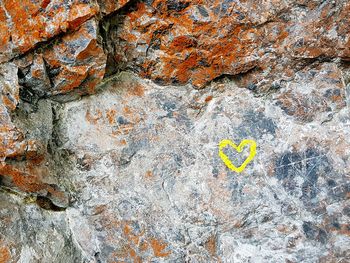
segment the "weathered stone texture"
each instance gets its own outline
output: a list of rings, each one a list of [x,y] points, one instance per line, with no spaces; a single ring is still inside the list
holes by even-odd
[[[100,11],[104,14],[109,14],[125,6],[131,0],[100,0],[96,1],[98,2],[100,9]]]
[[[61,94],[65,94],[77,89],[76,93],[80,94],[93,93],[94,89],[98,82],[102,80],[105,72],[106,56],[101,46],[97,40],[98,32],[98,26],[96,20],[92,19],[85,22],[78,30],[64,36],[59,40],[45,48],[40,52],[35,52],[18,61],[17,62],[20,68],[21,84],[27,88],[32,90],[39,96],[53,96]]]
[[[240,84],[247,87],[261,87],[265,89],[294,77],[294,73],[314,60],[340,57],[345,60],[349,60],[349,37],[350,3],[346,1],[213,1],[198,1],[152,1],[139,3],[136,9],[125,14],[125,19],[122,24],[116,23],[117,27],[111,27],[109,38],[115,52],[114,58],[117,64],[134,68],[141,76],[150,78],[162,84],[184,84],[188,82],[197,87],[202,87],[209,82],[221,76],[242,74],[253,70],[254,74],[245,74]]]
[[[124,6],[129,0],[115,1],[110,0],[104,1],[98,1],[74,0],[70,1],[56,0],[39,0],[35,1],[27,0],[23,0],[19,2],[16,0],[0,0],[0,9],[0,62],[5,61],[19,54],[22,54],[32,49],[39,43],[47,41],[56,36],[67,31],[74,30],[89,19],[95,16],[100,12],[108,14]]]
[[[98,7],[93,1],[73,0],[75,1],[50,0],[36,1],[26,0],[19,2],[15,0],[3,0],[0,2],[1,12],[1,21],[4,26],[1,32],[2,52],[2,59],[8,59],[13,57],[18,54],[21,54],[31,49],[37,44],[41,42],[46,41],[55,36],[70,29],[74,29],[93,16],[98,12]]]
[[[6,62],[0,65],[0,90],[1,94],[0,113],[0,170],[3,177],[3,184],[23,191],[47,196],[61,204],[67,205],[66,194],[57,192],[56,188],[49,185],[46,177],[49,171],[39,172],[26,167],[45,163],[45,159],[51,159],[47,155],[48,142],[52,139],[50,130],[45,130],[45,135],[37,133],[32,136],[32,129],[41,129],[45,124],[40,124],[41,120],[34,118],[37,123],[32,125],[21,125],[23,129],[18,128],[14,122],[12,116],[21,98],[21,107],[25,113],[19,118],[24,118],[28,122],[32,122],[28,118],[29,112],[36,109],[39,99],[46,97],[54,97],[59,100],[73,100],[84,94],[93,93],[96,85],[104,78],[106,59],[106,55],[99,40],[98,25],[99,12],[109,13],[125,5],[128,1],[114,2],[105,2],[101,7],[94,1],[20,1],[2,0],[0,4],[0,62]],[[4,163],[5,159],[19,161],[27,161],[27,165]],[[51,105],[45,114],[52,115]]]
[[[346,0],[325,1],[287,0],[206,0],[135,0],[0,0],[0,262],[253,262],[349,262],[350,182],[350,2]],[[257,154],[241,175],[230,171],[218,156],[218,143],[223,139],[230,139],[237,144],[245,138],[257,141]],[[240,155],[231,148],[224,148],[225,154],[237,165],[245,160],[249,152],[247,146]]]
[[[0,122],[1,126],[0,131],[0,164],[4,161],[7,156],[14,155],[21,147],[17,145],[20,144],[22,136],[17,132],[15,126],[12,124],[10,114],[11,111],[15,110],[19,99],[19,85],[16,77],[17,67],[12,64],[9,64],[0,66],[0,102]]]
[[[96,256],[103,262],[249,262],[334,262],[338,260],[345,262],[349,258],[348,205],[350,161],[349,114],[346,107],[340,107],[334,117],[326,121],[321,118],[307,123],[281,109],[273,95],[264,99],[254,97],[250,91],[240,89],[232,83],[211,85],[204,90],[196,91],[189,87],[161,87],[123,72],[118,79],[105,84],[103,92],[65,105],[61,112],[57,132],[62,141],[62,148],[69,152],[70,166],[64,170],[72,182],[76,201],[66,212],[77,242],[87,257],[94,261]],[[231,138],[237,143],[244,139],[254,139],[258,145],[258,153],[254,160],[241,175],[228,170],[218,156],[217,143],[224,138]],[[227,154],[236,162],[243,161],[242,156],[226,148]],[[316,92],[317,88],[299,83],[305,89]],[[316,75],[315,80],[322,84],[323,76]]]

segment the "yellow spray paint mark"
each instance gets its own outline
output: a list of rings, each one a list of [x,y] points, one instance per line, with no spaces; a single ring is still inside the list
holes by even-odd
[[[241,142],[238,146],[230,140],[226,139],[223,139],[219,144],[219,155],[220,157],[228,168],[238,173],[242,172],[248,164],[250,162],[251,162],[256,154],[256,142],[253,140],[248,140],[246,139],[242,141]],[[241,166],[237,167],[234,165],[232,163],[228,156],[223,152],[223,150],[226,146],[230,146],[235,149],[239,153],[243,151],[243,149],[246,145],[250,145],[250,153],[246,160],[245,160]]]

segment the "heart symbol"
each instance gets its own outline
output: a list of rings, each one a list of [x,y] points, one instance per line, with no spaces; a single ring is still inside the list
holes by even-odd
[[[234,171],[238,173],[242,172],[248,164],[248,163],[252,161],[252,160],[256,154],[256,142],[253,140],[248,140],[246,139],[242,141],[241,142],[238,146],[230,140],[226,139],[223,139],[219,144],[219,155],[227,167]],[[239,153],[243,151],[244,146],[249,145],[250,145],[250,153],[246,160],[245,160],[241,166],[237,167],[234,165],[232,163],[228,156],[223,152],[223,149],[228,145],[235,149]]]

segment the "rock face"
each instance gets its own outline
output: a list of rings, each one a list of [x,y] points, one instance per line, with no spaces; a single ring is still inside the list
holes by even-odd
[[[350,177],[350,4],[348,0],[326,1],[273,1],[200,1],[116,1],[49,0],[25,1],[0,0],[0,196],[0,262],[349,262]],[[257,145],[257,154],[242,173],[232,172],[220,158],[218,144],[222,139],[229,139],[238,145],[244,139],[254,140]],[[251,150],[247,145],[240,154],[231,147],[225,147],[224,152],[235,165],[243,163]]]
[[[242,1],[148,1],[137,4],[136,9],[126,13],[126,17],[122,25],[114,17],[107,22],[112,25],[107,36],[114,52],[115,63],[121,65],[126,64],[126,68],[132,67],[144,77],[150,78],[162,84],[181,84],[190,83],[196,87],[203,87],[211,81],[224,76],[236,76],[241,73],[240,84],[252,89],[259,88],[266,89],[273,88],[293,79],[297,71],[312,63],[339,57],[344,60],[349,60],[349,33],[350,5],[348,0],[340,1],[258,1],[254,0]]]
[[[38,43],[46,41],[59,34],[68,30],[74,29],[79,26],[85,21],[94,16],[98,11],[98,6],[94,4],[94,1],[84,1],[80,0],[68,1],[54,0],[32,1],[28,0],[22,1],[19,5],[18,1],[12,0],[3,0],[0,2],[1,10],[1,19],[3,26],[1,33],[2,49],[2,60],[12,58],[18,54],[22,54],[33,48]]]
[[[105,72],[105,67],[106,57],[101,46],[97,43],[97,22],[92,19],[85,23],[76,31],[62,37],[62,39],[47,47],[41,52],[35,52],[16,62],[20,69],[20,78],[22,85],[40,97],[45,96],[52,96],[74,92],[81,95],[84,93],[93,93],[94,89],[98,82],[102,80]],[[74,94],[70,95],[74,98]]]

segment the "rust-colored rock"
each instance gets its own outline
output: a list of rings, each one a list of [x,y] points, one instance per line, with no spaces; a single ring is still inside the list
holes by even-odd
[[[47,183],[48,172],[38,172],[47,153],[45,149],[48,141],[43,141],[39,138],[27,138],[27,134],[17,127],[13,121],[11,116],[20,101],[19,90],[22,89],[21,99],[26,102],[36,104],[36,99],[45,96],[52,96],[69,93],[79,86],[78,94],[93,93],[95,85],[104,77],[105,63],[105,53],[97,41],[97,21],[91,19],[82,24],[77,30],[67,34],[57,41],[38,51],[33,52],[20,59],[15,60],[16,65],[12,63],[3,64],[0,69],[0,100],[0,174],[2,185],[26,192],[50,198],[52,202],[64,207],[68,204],[67,195],[53,187],[52,184]],[[22,163],[14,164],[7,164],[4,160],[26,160],[27,164],[23,167]],[[27,165],[31,164],[37,168],[28,170]],[[17,71],[21,79],[18,82]],[[36,125],[44,125],[39,123]]]
[[[93,17],[100,17],[99,13],[108,14],[122,7],[130,1],[128,0],[89,1],[83,0],[64,1],[62,0],[41,0],[37,1],[25,0],[19,2],[15,0],[0,0],[0,63],[8,60],[16,56],[34,48],[38,43],[45,42],[60,34],[75,30],[86,21]]]
[[[35,194],[42,197],[47,197],[56,205],[64,207],[68,207],[68,198],[67,194],[57,189],[55,185],[48,184],[43,182],[36,174],[29,174],[21,171],[12,166],[7,164],[8,165],[0,166],[0,173],[2,181],[2,185],[18,190],[28,193]]]
[[[0,35],[2,51],[2,56],[0,62],[13,57],[18,54],[21,54],[31,49],[37,44],[41,42],[46,41],[62,32],[69,30],[74,29],[93,16],[99,11],[98,6],[93,1],[73,0],[75,1],[49,0],[34,1],[26,0],[20,2],[13,0],[2,0],[0,3],[0,22],[3,26]]]
[[[350,128],[349,108],[350,102],[350,2],[346,0],[151,0],[0,0],[0,199],[0,262],[249,262],[344,262],[349,258]],[[228,169],[218,154],[218,144],[224,137],[238,143],[249,138],[257,143],[257,154],[240,175]],[[226,148],[225,153],[234,164],[242,163],[249,150],[246,146],[242,153]],[[102,90],[93,96],[81,96],[95,93],[96,86]]]
[[[25,147],[23,144],[23,134],[17,130],[15,126],[11,120],[10,113],[16,108],[19,98],[19,86],[16,75],[17,71],[17,67],[13,64],[8,64],[0,66],[0,167],[7,157],[16,155],[23,152]]]
[[[139,3],[136,10],[128,13],[122,27],[110,32],[110,42],[114,42],[116,51],[114,58],[117,64],[134,68],[141,76],[149,78],[163,84],[181,84],[190,83],[197,87],[202,87],[209,82],[221,76],[241,76],[238,80],[242,86],[254,89],[259,86],[270,88],[294,77],[294,73],[314,60],[338,57],[344,60],[349,60],[349,38],[350,4],[346,1],[261,1],[198,1],[153,1],[149,3]],[[253,74],[242,74],[248,72]]]
[[[40,166],[47,153],[45,149],[47,142],[35,137],[28,139],[28,133],[18,128],[12,119],[13,112],[16,108],[20,100],[20,92],[22,101],[31,104],[36,104],[39,98],[67,94],[62,100],[70,100],[87,93],[93,93],[95,87],[105,74],[106,56],[102,47],[98,32],[98,20],[102,17],[99,13],[108,14],[125,5],[129,1],[98,1],[100,2],[79,0],[69,1],[56,0],[30,1],[24,1],[0,0],[0,63],[6,62],[0,66],[0,174],[2,178],[3,184],[21,191],[42,195],[42,191],[49,195],[51,199],[55,199],[55,192],[45,178],[41,178],[34,170],[30,171],[20,163],[16,164],[7,164],[5,160],[21,161],[25,160],[29,165],[32,161],[34,166]],[[67,200],[57,197],[57,203],[66,204]],[[42,41],[47,43],[35,49]],[[14,63],[8,63],[12,58]],[[59,39],[53,39],[59,35]]]
[[[24,87],[32,89],[40,96],[53,96],[68,93],[79,87],[78,94],[93,93],[96,85],[103,77],[105,72],[106,56],[102,48],[97,39],[98,31],[97,21],[91,19],[86,22],[77,30],[64,36],[58,41],[50,45],[42,50],[28,55],[24,58],[17,61],[21,71],[21,82]]]
[[[25,192],[40,195],[45,197],[49,196],[51,200],[60,206],[67,206],[68,200],[66,194],[56,188],[52,185],[45,183],[42,177],[35,173],[35,169],[29,169],[31,163],[35,166],[43,157],[45,146],[42,146],[40,141],[26,137],[24,133],[14,124],[11,118],[12,113],[16,108],[19,101],[19,86],[17,78],[17,67],[11,62],[0,67],[0,177],[1,185]],[[22,160],[26,160],[27,164],[25,168],[26,172],[21,171],[21,164],[16,165],[12,164],[7,164],[5,160]],[[30,170],[34,170],[31,175]]]

